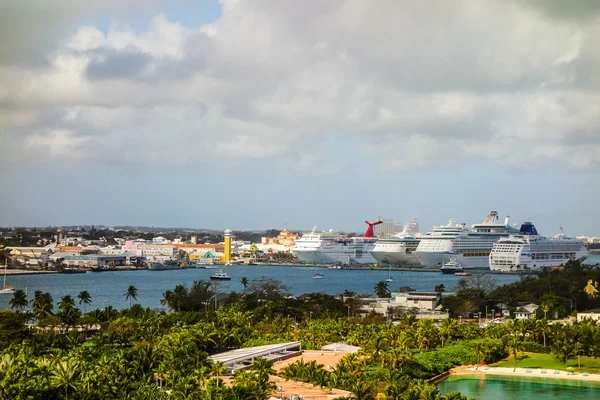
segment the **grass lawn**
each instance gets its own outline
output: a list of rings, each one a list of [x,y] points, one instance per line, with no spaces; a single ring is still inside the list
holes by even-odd
[[[568,359],[566,364],[560,361],[555,355],[551,354],[519,352],[517,358],[517,368],[545,369],[549,371],[558,370],[566,370],[567,367],[573,367],[576,372],[600,373],[600,358],[587,357],[583,356],[581,358],[581,368],[579,368],[577,358],[572,359]],[[489,366],[513,368],[514,366],[513,357],[511,356]]]

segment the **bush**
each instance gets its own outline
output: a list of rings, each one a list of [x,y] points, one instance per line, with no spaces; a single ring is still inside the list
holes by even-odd
[[[483,340],[474,340],[453,344],[443,347],[439,347],[429,351],[415,354],[413,358],[405,367],[406,373],[416,378],[427,379],[436,376],[458,365],[463,365],[476,364],[479,360],[483,360],[488,363],[495,362],[507,356],[501,339],[485,339]]]

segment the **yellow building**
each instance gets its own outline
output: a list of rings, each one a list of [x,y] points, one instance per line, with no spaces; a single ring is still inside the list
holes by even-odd
[[[294,245],[296,240],[300,238],[300,236],[294,233],[289,232],[287,229],[283,229],[276,238],[272,238],[264,237],[261,238],[261,244],[278,244],[283,245],[289,247]]]
[[[226,229],[224,233],[224,244],[222,262],[226,263],[231,262],[231,231],[230,229]]]

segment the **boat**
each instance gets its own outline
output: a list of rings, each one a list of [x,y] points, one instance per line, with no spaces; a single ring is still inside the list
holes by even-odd
[[[3,288],[0,289],[0,294],[11,294],[15,293],[16,289],[14,286],[8,286],[6,285],[7,265],[7,260],[5,257],[4,276],[4,281]]]
[[[104,265],[102,266],[96,266],[89,270],[92,272],[106,272],[115,271],[115,267],[114,266]]]
[[[149,265],[148,269],[152,271],[156,271],[173,270],[182,269],[182,267],[174,260],[167,260],[167,261],[163,263],[157,262],[150,262]]]
[[[463,269],[489,269],[489,256],[495,242],[518,232],[517,228],[509,225],[509,215],[502,223],[498,221],[498,212],[492,210],[482,223],[472,225],[470,229],[464,224],[457,224],[451,218],[447,225],[436,227],[430,232],[422,237],[417,249],[413,253],[422,265],[431,268],[440,268],[449,257],[454,257]]]
[[[87,272],[86,270],[73,267],[64,267],[62,271],[63,274],[72,274],[81,273],[85,273]]]
[[[518,234],[511,235],[507,238],[502,238],[495,243],[489,256],[489,266],[492,271],[503,272],[516,272],[526,270],[535,271],[544,268],[558,267],[565,264],[571,260],[582,260],[589,255],[589,251],[584,241],[567,237],[561,226],[558,234],[551,238],[540,236],[532,222],[524,222],[521,226]]]
[[[413,253],[417,248],[420,242],[420,237],[418,220],[415,219],[405,226],[401,232],[394,235],[386,236],[379,239],[375,244],[371,254],[376,260],[379,265],[417,265],[420,263]]]
[[[457,275],[464,272],[462,266],[457,262],[456,258],[451,258],[448,262],[444,263],[440,270],[443,274],[453,274]]]
[[[388,270],[388,277],[385,281],[389,283],[393,282],[393,278],[391,276],[391,267],[389,267]]]
[[[351,237],[339,234],[331,230],[327,232],[317,232],[315,227],[308,233],[303,234],[301,238],[295,241],[295,245],[292,251],[298,258],[301,262],[310,263],[352,265],[356,264],[361,265],[368,265],[377,263],[371,252],[377,240],[373,233],[373,227],[384,222],[380,220],[373,222],[365,221],[368,226],[366,233],[360,237]]]
[[[324,274],[320,273],[317,273],[313,274],[312,278],[315,279],[322,279],[324,278]]]
[[[462,272],[455,272],[454,275],[457,276],[470,276],[471,274],[465,271],[460,271]]]
[[[231,280],[231,278],[228,274],[227,272],[223,272],[221,268],[218,272],[216,272],[212,275],[210,277],[211,280]]]

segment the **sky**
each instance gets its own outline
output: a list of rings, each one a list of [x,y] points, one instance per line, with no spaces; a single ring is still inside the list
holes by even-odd
[[[420,2],[390,0],[143,0],[66,0],[51,3],[32,0],[7,0],[0,8],[0,226],[34,226],[87,224],[246,229],[289,228],[363,231],[366,221],[380,217],[405,223],[418,217],[423,232],[450,219],[469,224],[482,222],[491,209],[513,222],[533,221],[542,235],[554,235],[561,224],[568,235],[600,236],[600,2],[549,0],[431,0]]]

